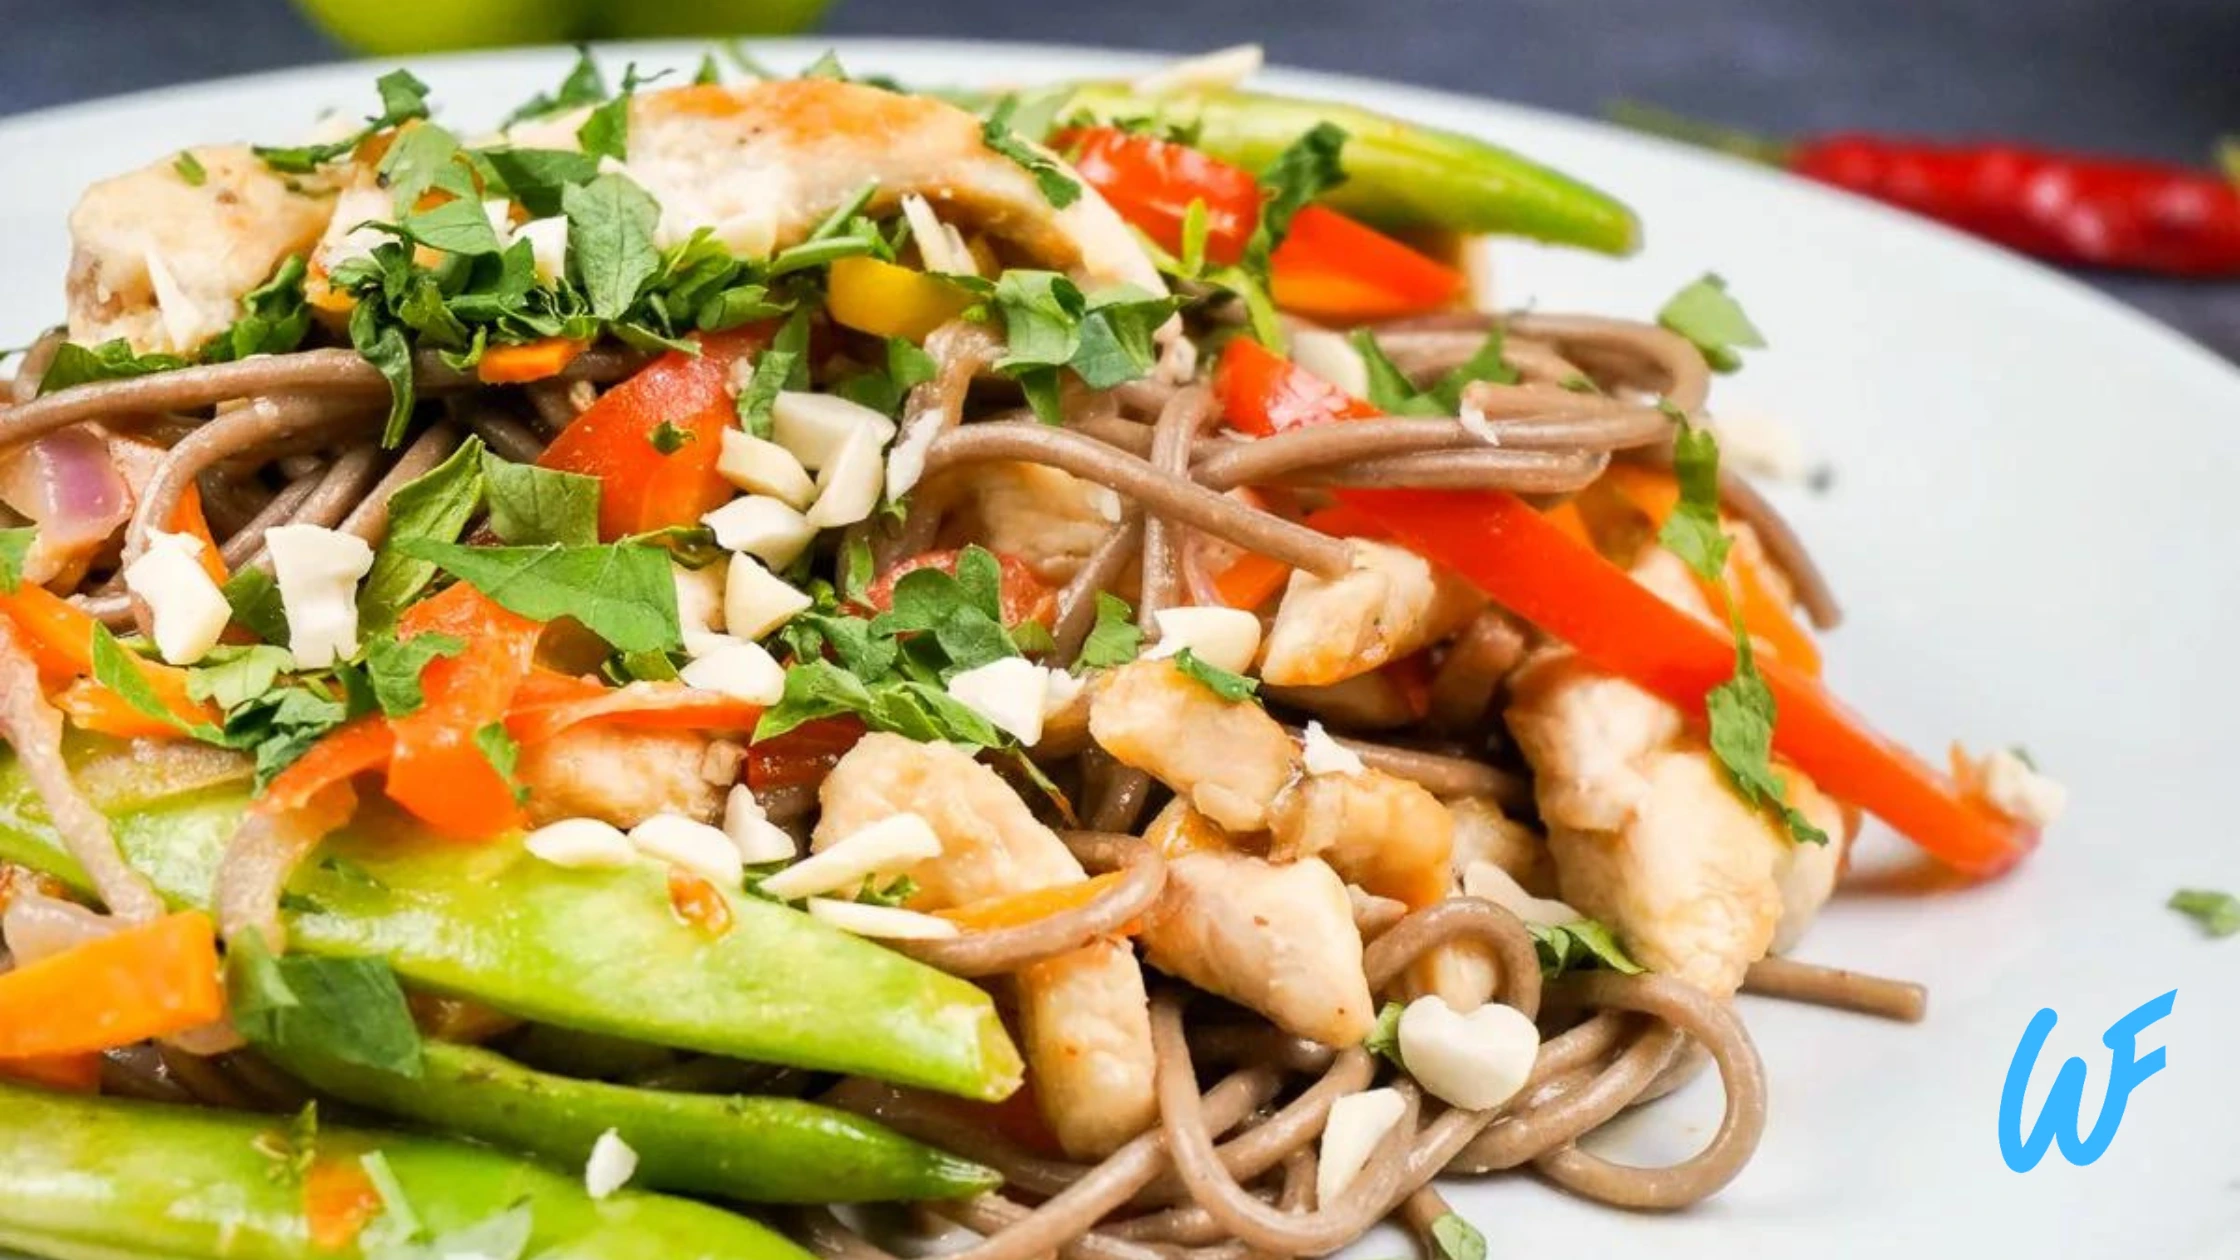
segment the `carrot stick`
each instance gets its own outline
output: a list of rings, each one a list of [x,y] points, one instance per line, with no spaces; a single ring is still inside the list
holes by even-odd
[[[485,384],[521,384],[547,379],[560,373],[588,347],[587,341],[554,337],[517,345],[492,346],[486,349],[477,367],[477,378]]]
[[[225,1012],[214,927],[207,914],[184,912],[98,939],[0,976],[0,1059],[27,1059],[97,1052],[211,1023]]]

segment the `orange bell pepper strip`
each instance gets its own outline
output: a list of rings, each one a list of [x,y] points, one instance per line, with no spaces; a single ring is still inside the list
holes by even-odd
[[[56,703],[82,729],[122,737],[178,738],[184,734],[172,725],[139,712],[110,691],[91,682],[94,619],[77,606],[43,588],[23,582],[13,591],[0,593],[0,612],[12,621],[42,674],[51,679],[85,679],[66,688]],[[192,700],[187,691],[186,670],[132,656],[131,661],[169,711],[186,723],[217,723],[221,717],[213,706]]]
[[[0,1059],[19,1060],[94,1053],[205,1025],[221,1017],[225,1009],[214,925],[206,914],[188,911],[125,929],[0,975]]]
[[[1777,656],[1813,677],[1820,677],[1823,662],[1816,643],[1773,591],[1773,582],[1762,561],[1732,549],[1727,574],[1732,579],[1737,608],[1745,628],[1767,655]],[[1681,495],[1678,484],[1671,473],[1619,463],[1605,472],[1605,481],[1649,520],[1652,527],[1660,530],[1676,509]],[[1699,573],[1694,580],[1713,610],[1724,608],[1726,595],[1719,584],[1705,581]]]
[[[394,750],[396,739],[387,720],[377,714],[357,719],[327,734],[275,777],[249,807],[251,812],[267,815],[289,813],[309,807],[327,788],[388,765]]]
[[[1069,884],[1055,885],[973,902],[933,912],[935,916],[949,921],[968,931],[983,931],[1018,927],[1088,905],[1127,877],[1125,872],[1114,871]]]
[[[444,633],[465,641],[465,649],[459,655],[430,661],[421,678],[424,702],[418,710],[389,722],[394,738],[387,783],[388,796],[439,833],[462,839],[481,839],[519,828],[522,816],[511,785],[476,741],[481,729],[505,720],[520,684],[529,676],[542,624],[508,611],[463,581],[409,608],[399,620],[398,637],[408,640],[424,633]]]
[[[170,532],[187,534],[198,539],[203,545],[197,556],[198,562],[213,582],[223,586],[229,575],[217,542],[207,520],[198,486],[190,483],[183,492],[167,527]]]
[[[537,461],[542,467],[597,477],[601,483],[599,524],[602,537],[608,540],[673,526],[688,526],[732,497],[734,490],[716,471],[723,430],[736,425],[732,366],[768,341],[763,328],[751,326],[701,338],[698,356],[672,351],[610,389],[563,430]],[[667,424],[674,442],[654,443]]]
[[[639,729],[715,730],[750,731],[759,719],[764,707],[721,694],[671,683],[637,682],[618,688],[541,669],[531,674],[516,694],[506,721],[509,732],[524,747],[542,743],[575,726],[591,723]]]
[[[63,1092],[96,1094],[99,1090],[102,1058],[96,1053],[35,1057],[11,1060],[0,1059],[0,1078],[11,1079]]]
[[[502,385],[531,383],[557,376],[588,348],[589,342],[581,339],[550,337],[522,344],[489,346],[477,364],[477,378],[485,384]]]
[[[1183,145],[1113,128],[1091,127],[1066,132],[1058,138],[1058,148],[1076,153],[1075,168],[1126,219],[1171,253],[1181,248],[1184,223],[1194,201],[1206,205],[1206,256],[1215,263],[1230,264],[1241,259],[1258,220],[1263,193],[1253,173]],[[1275,300],[1282,309],[1329,320],[1363,320],[1428,312],[1451,305],[1468,290],[1467,276],[1328,207],[1310,205],[1300,210],[1270,260]]]
[[[317,1251],[333,1253],[349,1249],[386,1208],[378,1190],[358,1155],[338,1153],[317,1156],[304,1176],[303,1198],[308,1237]]]
[[[1254,552],[1245,552],[1214,578],[1214,588],[1224,603],[1233,608],[1248,610],[1258,609],[1286,587],[1292,570],[1291,566]]]
[[[1702,714],[1706,695],[1734,674],[1734,645],[1728,634],[1666,603],[1511,493],[1349,489],[1336,492],[1340,503],[1373,517],[1403,545],[1472,582],[1497,603],[1569,644],[1585,658],[1693,714]],[[1859,804],[1946,864],[1984,877],[2006,870],[2036,847],[2038,830],[1964,794],[1950,779],[1868,726],[1794,665],[1769,657],[1757,665],[1778,706],[1772,745],[1831,795]],[[1225,350],[1214,384],[1234,428],[1256,435],[1359,417],[1370,408],[1250,340],[1237,339]]]

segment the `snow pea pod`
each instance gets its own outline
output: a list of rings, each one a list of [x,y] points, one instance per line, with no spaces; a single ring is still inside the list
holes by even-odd
[[[570,871],[530,858],[514,839],[471,847],[377,824],[356,824],[330,840],[292,882],[283,906],[292,949],[314,954],[382,957],[410,985],[474,1000],[525,1018],[635,1040],[776,1064],[857,1074],[985,1100],[1003,1099],[1019,1085],[1022,1064],[987,995],[978,988],[771,902],[727,892],[734,925],[714,936],[672,913],[663,870],[648,863],[611,871]],[[247,802],[242,786],[225,784],[152,800],[144,782],[129,805],[102,800],[128,862],[176,906],[209,908],[218,862]],[[46,872],[83,890],[87,881],[67,855],[13,757],[0,760],[0,859]]]
[[[1435,229],[1516,235],[1618,255],[1631,254],[1640,244],[1639,220],[1623,203],[1584,183],[1503,148],[1468,135],[1414,124],[1351,105],[1232,90],[1141,95],[1122,83],[1083,83],[1056,117],[1066,123],[1151,119],[1192,129],[1191,146],[1248,169],[1262,170],[1296,139],[1322,121],[1336,124],[1349,134],[1340,159],[1349,179],[1320,198],[1332,207],[1388,229]]]
[[[66,1260],[158,1256],[181,1260],[350,1260],[363,1254],[356,1244],[334,1251],[317,1250],[309,1238],[302,1191],[261,1148],[283,1120],[213,1110],[62,1095],[0,1084],[0,1247]],[[320,1158],[344,1158],[380,1150],[423,1227],[434,1236],[469,1227],[524,1203],[531,1217],[528,1253],[547,1260],[805,1260],[808,1253],[756,1222],[700,1203],[628,1191],[594,1202],[578,1178],[491,1149],[432,1138],[328,1129],[319,1134]]]
[[[640,1155],[635,1185],[748,1202],[801,1203],[900,1201],[958,1197],[993,1189],[1002,1181],[994,1170],[942,1153],[854,1115],[796,1099],[683,1094],[543,1074],[484,1049],[431,1041],[424,1044],[424,1071],[417,1080],[341,1062],[276,1052],[279,1064],[325,1094],[547,1159],[563,1167],[582,1167],[600,1133],[612,1129]]]

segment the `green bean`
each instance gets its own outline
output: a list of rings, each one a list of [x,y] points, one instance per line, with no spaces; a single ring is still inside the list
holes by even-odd
[[[1021,1061],[986,994],[974,986],[769,901],[728,892],[734,925],[718,936],[684,922],[670,909],[663,870],[648,863],[611,871],[570,871],[536,860],[512,838],[474,847],[390,828],[357,827],[333,838],[291,883],[283,908],[292,948],[317,955],[382,957],[407,984],[473,1000],[523,1018],[640,1041],[768,1063],[861,1075],[992,1101],[1009,1095],[1021,1081]],[[220,857],[246,805],[242,787],[225,785],[114,809],[106,803],[127,861],[175,905],[208,909]],[[0,760],[0,859],[39,869],[83,890],[87,881],[68,856],[13,757]]]
[[[1212,91],[1143,97],[1120,83],[1083,84],[1057,116],[1063,123],[1088,117],[1103,122],[1148,118],[1194,129],[1192,146],[1257,172],[1318,122],[1333,122],[1349,133],[1340,159],[1349,179],[1323,196],[1329,205],[1385,228],[1512,234],[1624,256],[1640,246],[1639,221],[1625,205],[1599,190],[1496,145],[1463,134],[1417,125],[1350,105],[1239,91]]]
[[[639,1154],[638,1182],[650,1188],[708,1195],[742,1202],[829,1203],[953,1198],[994,1189],[1002,1179],[991,1169],[948,1155],[845,1112],[793,1099],[681,1094],[541,1074],[490,1051],[431,1041],[424,1045],[424,1074],[417,1080],[330,1060],[275,1053],[277,1062],[322,1093],[572,1167],[581,1167],[601,1133],[612,1129]]]
[[[270,1152],[279,1121],[211,1110],[78,1097],[0,1084],[0,1247],[65,1260],[304,1260],[361,1258],[359,1246],[321,1252],[310,1241],[301,1188]],[[756,1222],[695,1202],[624,1190],[601,1202],[590,1199],[578,1178],[489,1149],[439,1139],[327,1129],[317,1139],[321,1158],[347,1158],[378,1149],[426,1232],[440,1236],[525,1204],[531,1220],[528,1254],[550,1260],[807,1260],[807,1253]]]

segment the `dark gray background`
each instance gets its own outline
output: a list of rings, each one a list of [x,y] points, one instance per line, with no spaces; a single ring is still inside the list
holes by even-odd
[[[2240,133],[2240,0],[1096,0],[838,0],[825,28],[833,33],[969,36],[1192,50],[1257,39],[1281,63],[1389,77],[1589,114],[1621,93],[1726,123],[1777,133],[1862,127],[1945,136],[1999,136],[2200,163],[2219,133]],[[0,0],[0,114],[153,86],[344,56],[281,0]],[[2240,360],[2240,284],[2097,277],[2105,287],[2225,354]]]

